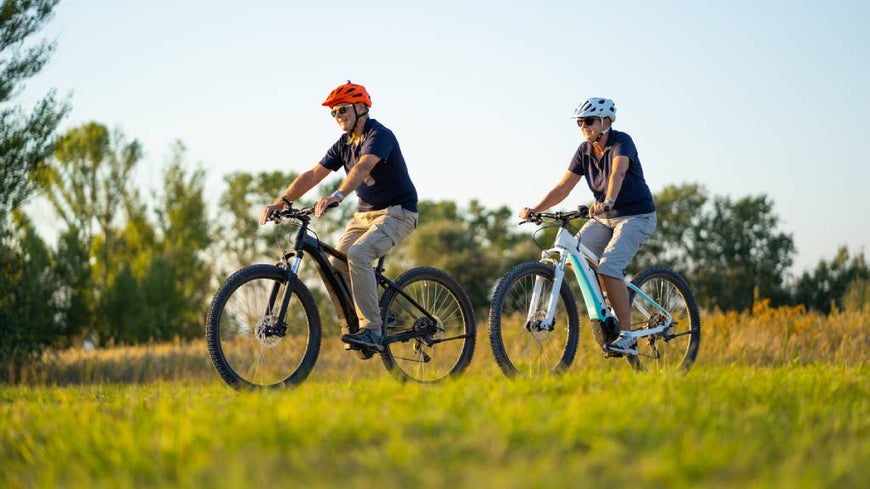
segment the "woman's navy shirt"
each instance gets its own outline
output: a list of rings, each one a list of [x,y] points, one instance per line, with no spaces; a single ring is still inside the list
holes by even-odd
[[[594,196],[596,201],[601,202],[605,199],[607,187],[612,168],[613,159],[618,156],[625,156],[629,158],[630,163],[624,179],[621,188],[609,217],[619,217],[650,213],[655,211],[652,195],[645,181],[643,171],[634,142],[628,134],[611,129],[601,160],[595,157],[591,143],[584,141],[580,146],[572,159],[568,169],[574,173],[585,177],[588,185]]]

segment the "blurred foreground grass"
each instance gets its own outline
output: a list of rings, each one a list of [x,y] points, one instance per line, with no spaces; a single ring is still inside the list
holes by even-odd
[[[7,386],[0,388],[0,487],[261,487],[517,487],[865,487],[870,478],[870,385],[868,367],[819,365],[789,367],[700,366],[689,375],[664,376],[621,369],[590,368],[555,378],[509,381],[496,373],[481,373],[436,386],[398,383],[389,378],[364,378],[351,381],[312,380],[293,390],[236,393],[214,380],[199,385],[165,382],[136,385],[91,385],[68,387]]]
[[[663,376],[631,371],[622,360],[604,360],[587,330],[581,331],[581,351],[567,375],[556,378],[508,381],[495,367],[482,324],[472,368],[459,380],[433,386],[400,383],[390,378],[377,358],[365,362],[343,351],[338,338],[325,334],[322,354],[309,380],[294,390],[237,393],[222,384],[212,368],[202,342],[51,353],[29,370],[24,383],[0,386],[0,487],[253,487],[277,485],[296,487],[677,487],[870,487],[870,384],[868,308],[823,316],[792,308],[769,308],[761,302],[754,311],[738,314],[705,314],[699,360],[688,375]]]

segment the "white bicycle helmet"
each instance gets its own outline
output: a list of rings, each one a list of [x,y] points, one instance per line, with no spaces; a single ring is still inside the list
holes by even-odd
[[[574,119],[578,119],[586,117],[609,117],[611,122],[615,122],[616,114],[616,109],[614,103],[611,99],[603,98],[590,98],[575,109],[572,118]]]

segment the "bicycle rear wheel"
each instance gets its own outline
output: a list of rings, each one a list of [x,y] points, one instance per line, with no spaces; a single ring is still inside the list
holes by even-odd
[[[261,264],[246,267],[232,274],[219,289],[210,306],[206,321],[206,340],[211,361],[223,380],[233,388],[273,388],[297,385],[306,379],[315,364],[321,344],[321,330],[319,314],[310,292],[304,284],[278,266]],[[278,324],[277,320],[283,299],[290,294],[284,323]]]
[[[638,357],[628,357],[628,361],[635,369],[642,370],[669,371],[679,370],[688,371],[696,359],[700,342],[700,316],[696,301],[688,284],[678,273],[664,266],[654,266],[638,274],[632,283],[667,311],[674,318],[671,326],[661,334],[638,338]],[[656,327],[664,320],[664,316],[645,299],[630,288],[629,292],[632,320],[632,330],[642,330]]]
[[[433,383],[452,376],[458,376],[469,366],[474,352],[476,337],[476,328],[473,310],[467,294],[459,283],[442,270],[426,267],[418,267],[405,272],[394,281],[396,288],[388,288],[381,300],[384,336],[389,340],[405,333],[428,331],[423,335],[401,341],[388,342],[381,356],[387,370],[403,380],[409,380],[425,383]],[[433,317],[427,316],[424,311]]]
[[[512,377],[517,375],[534,377],[563,372],[573,362],[577,349],[579,333],[578,311],[573,295],[564,280],[561,286],[551,329],[542,328],[539,323],[547,316],[548,302],[553,292],[554,271],[552,266],[541,262],[530,262],[517,265],[500,280],[493,295],[489,318],[489,333],[491,346],[497,363],[505,375]],[[534,290],[537,283],[540,289]]]

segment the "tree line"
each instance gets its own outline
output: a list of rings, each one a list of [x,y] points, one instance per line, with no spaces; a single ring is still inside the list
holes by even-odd
[[[43,67],[55,45],[27,41],[50,17],[57,0],[5,1],[0,12],[0,207],[0,264],[4,273],[0,288],[0,366],[13,378],[17,368],[48,348],[92,342],[97,346],[194,338],[202,335],[202,317],[219,282],[239,266],[276,259],[278,246],[289,247],[290,229],[257,225],[257,213],[297,175],[291,172],[240,172],[226,175],[214,218],[210,218],[204,191],[206,172],[187,165],[183,143],[176,142],[163,170],[161,186],[144,195],[131,178],[143,155],[140,143],[95,121],[55,134],[70,106],[50,92],[29,111],[11,103],[24,82]],[[788,277],[795,250],[791,235],[780,230],[773,203],[766,195],[733,198],[712,195],[698,183],[671,184],[655,195],[659,225],[656,235],[641,249],[628,274],[653,264],[667,264],[687,276],[702,306],[710,310],[745,310],[762,297],[774,304],[803,304],[806,308],[827,312],[833,307],[859,307],[868,302],[868,268],[863,255],[841,248],[836,256],[797,278]],[[388,274],[396,275],[411,265],[429,265],[447,270],[464,285],[483,318],[494,282],[514,264],[540,257],[540,246],[550,247],[555,230],[519,226],[515,211],[505,206],[491,209],[474,200],[465,205],[448,200],[420,202],[420,226],[388,259]],[[50,203],[58,236],[55,243],[46,243],[23,205],[37,196]],[[315,222],[314,228],[326,242],[338,236],[353,210],[352,201]],[[338,176],[310,195],[326,195],[338,186]],[[325,291],[314,289],[324,310],[332,310]],[[302,270],[314,279],[316,270]]]

